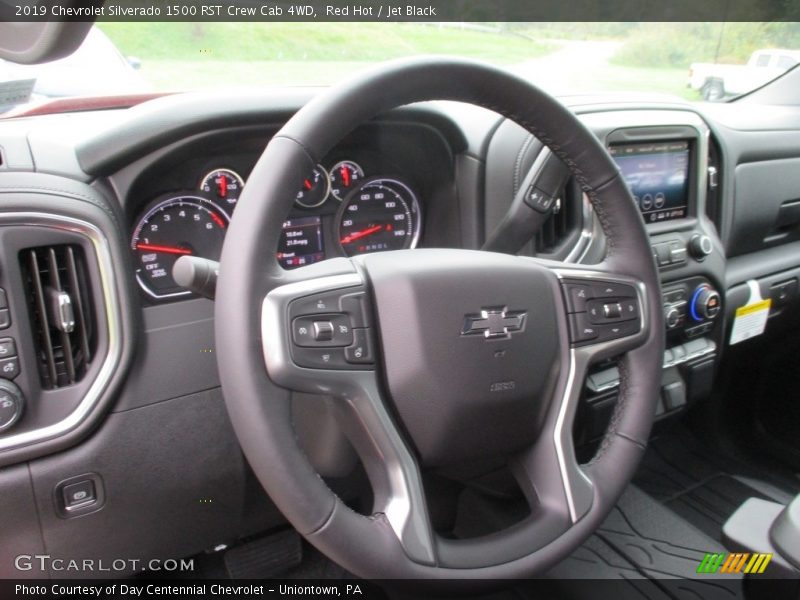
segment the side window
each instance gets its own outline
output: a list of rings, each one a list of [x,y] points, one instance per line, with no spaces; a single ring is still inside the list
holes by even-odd
[[[770,55],[768,54],[761,54],[757,57],[755,66],[758,67],[767,67],[769,64],[770,59]]]
[[[783,70],[787,70],[796,65],[798,61],[789,56],[785,55],[782,55],[778,57],[777,67]]]

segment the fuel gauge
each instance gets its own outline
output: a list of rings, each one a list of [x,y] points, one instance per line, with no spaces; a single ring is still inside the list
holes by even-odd
[[[309,176],[303,180],[301,187],[295,198],[295,203],[302,208],[314,208],[322,205],[328,198],[330,191],[330,186],[329,173],[318,163]]]

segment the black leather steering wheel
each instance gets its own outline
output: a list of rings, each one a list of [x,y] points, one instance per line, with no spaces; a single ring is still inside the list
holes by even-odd
[[[270,141],[247,182],[223,248],[216,300],[216,342],[223,392],[232,423],[247,459],[271,498],[293,526],[327,556],[355,574],[368,578],[500,579],[531,577],[563,559],[599,526],[631,478],[646,446],[655,411],[663,349],[663,328],[658,277],[641,217],[613,161],[598,140],[561,104],[529,83],[491,67],[462,60],[418,59],[388,63],[377,71],[324,92],[300,110]],[[300,183],[336,143],[356,126],[395,106],[436,99],[464,101],[489,108],[524,126],[564,162],[590,200],[608,239],[604,262],[587,267],[480,251],[423,249],[376,253],[351,259],[339,258],[291,271],[282,270],[275,256],[281,228]],[[431,530],[419,469],[490,455],[507,456],[530,505],[531,515],[510,529],[477,539],[448,540]],[[290,407],[291,390],[329,396],[367,470],[375,495],[373,515],[364,517],[345,506],[310,465],[296,441]],[[572,442],[573,418],[588,366],[610,356],[621,356],[619,399],[603,444],[590,464],[578,465]],[[350,347],[308,340],[315,321],[341,326]]]

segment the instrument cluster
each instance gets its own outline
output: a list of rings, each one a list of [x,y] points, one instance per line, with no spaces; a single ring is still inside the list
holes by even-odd
[[[400,178],[367,173],[355,160],[337,161],[328,168],[319,163],[299,185],[292,210],[283,225],[283,233],[275,255],[284,269],[293,269],[335,256],[352,256],[364,253],[414,248],[420,240],[422,222],[419,197],[410,183]],[[199,176],[196,188],[171,192],[157,196],[140,210],[133,224],[130,247],[133,254],[137,281],[147,295],[158,300],[190,295],[188,291],[179,286],[172,277],[172,266],[181,255],[191,255],[219,261],[225,235],[246,181],[237,171],[227,166],[218,166]]]

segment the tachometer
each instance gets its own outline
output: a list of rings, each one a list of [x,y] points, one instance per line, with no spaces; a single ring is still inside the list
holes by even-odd
[[[199,189],[215,199],[228,209],[228,215],[234,208],[244,186],[244,180],[239,174],[232,170],[227,168],[219,168],[210,172],[203,177],[200,182]]]
[[[170,194],[151,203],[135,226],[131,243],[136,269],[136,277],[141,287],[152,297],[161,298],[186,295],[190,293],[175,282],[171,272],[175,262],[181,255],[192,255],[214,260],[219,260],[226,230],[229,223],[228,215],[215,203],[200,196],[189,194]]]
[[[339,245],[345,255],[349,256],[372,252],[412,248],[416,246],[420,233],[420,215],[419,204],[416,196],[407,185],[395,179],[375,178],[364,182],[351,193],[342,204],[337,215]]]

